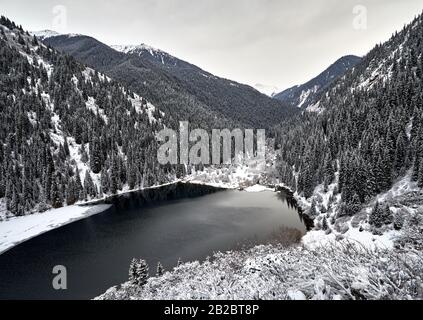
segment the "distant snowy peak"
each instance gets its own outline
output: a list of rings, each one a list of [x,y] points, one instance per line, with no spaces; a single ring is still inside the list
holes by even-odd
[[[164,52],[158,49],[145,44],[140,44],[142,45],[116,45],[110,46],[114,49],[120,52],[122,52],[128,54],[138,53],[148,51],[151,55],[155,55],[160,53],[164,53]]]
[[[60,36],[61,34],[55,31],[51,30],[40,30],[42,31],[31,32],[31,35],[35,35],[38,39],[42,40],[53,37]]]
[[[35,35],[36,37],[42,41],[46,40],[47,39],[61,36],[65,36],[69,38],[81,36],[83,35],[79,34],[72,33],[66,34],[62,34],[52,30],[41,30],[43,31],[30,32],[31,35]]]
[[[178,59],[167,53],[161,50],[145,44],[139,45],[114,45],[110,47],[115,50],[127,54],[131,54],[141,56],[149,59],[164,65],[170,65],[174,66],[178,63]]]
[[[256,90],[270,97],[272,97],[276,95],[276,94],[280,92],[280,88],[276,87],[277,86],[272,86],[260,84],[253,85]]]

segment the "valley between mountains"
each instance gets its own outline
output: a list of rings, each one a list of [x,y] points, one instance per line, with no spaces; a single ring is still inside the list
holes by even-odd
[[[419,15],[386,42],[377,45],[364,57],[344,56],[314,79],[270,97],[249,86],[216,76],[196,66],[147,45],[109,46],[89,36],[46,31],[30,33],[6,17],[0,19],[0,269],[5,280],[10,262],[18,271],[21,257],[45,259],[41,251],[64,257],[63,252],[80,252],[86,268],[94,263],[112,264],[109,255],[113,252],[117,258],[114,267],[94,276],[94,270],[75,295],[67,297],[111,300],[176,299],[294,300],[423,299],[423,16]],[[166,128],[178,129],[180,121],[189,121],[191,127],[210,131],[217,128],[267,129],[265,162],[245,157],[241,163],[226,165],[161,165],[156,157],[160,146],[155,134]],[[139,251],[135,242],[148,243],[149,239],[168,241],[157,247],[157,256],[147,246],[142,248],[150,260],[150,265],[125,260]],[[178,261],[166,248],[172,244],[191,261]],[[0,296],[6,298],[15,278],[4,281]],[[128,246],[122,248],[109,237],[113,235]],[[187,222],[174,218],[179,211]],[[134,225],[143,230],[143,238],[134,229]],[[23,289],[10,295],[18,298]],[[119,274],[105,281],[106,275]],[[256,239],[245,244],[243,238]],[[80,236],[86,246],[78,242]]]

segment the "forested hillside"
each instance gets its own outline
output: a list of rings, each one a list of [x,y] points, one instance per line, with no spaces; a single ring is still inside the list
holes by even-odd
[[[338,215],[353,215],[359,211],[362,205],[376,195],[389,189],[395,180],[411,170],[413,178],[423,188],[423,57],[423,17],[420,16],[398,33],[394,34],[388,42],[377,46],[354,68],[330,87],[314,107],[317,113],[305,112],[295,120],[285,122],[277,128],[277,144],[280,148],[279,170],[281,179],[307,198],[311,197],[316,187],[322,184],[327,192],[329,185],[336,183],[336,194],[342,194],[342,207]]]
[[[154,134],[169,121],[167,115],[141,97],[109,78],[44,45],[8,19],[1,16],[0,26],[0,206],[6,206],[8,212],[17,215],[70,205],[80,201],[139,187],[145,187],[175,179],[175,168],[164,168],[157,165],[157,144]]]
[[[304,84],[292,87],[275,95],[274,98],[292,106],[306,109],[314,103],[320,98],[321,94],[325,92],[332,83],[344,75],[348,70],[352,68],[361,61],[360,57],[349,55],[350,56],[345,56],[339,59],[328,68],[316,77]]]
[[[299,112],[294,108],[286,105],[262,94],[248,86],[217,77],[189,63],[171,56],[161,51],[155,52],[142,46],[131,48],[118,48],[122,53],[115,50],[91,37],[62,35],[44,39],[44,41],[55,48],[66,53],[123,83],[133,90],[143,92],[147,99],[158,105],[176,121],[190,121],[194,126],[208,129],[215,128],[232,128],[236,127],[259,128],[268,128]]]
[[[114,46],[115,49],[130,55],[139,57],[143,61],[147,61],[153,64],[155,68],[161,72],[177,79],[194,96],[211,110],[223,115],[228,118],[237,123],[255,128],[266,128],[289,116],[299,112],[286,103],[282,103],[260,93],[248,86],[226,79],[220,78],[190,63],[177,58],[165,52],[143,45],[138,46]]]

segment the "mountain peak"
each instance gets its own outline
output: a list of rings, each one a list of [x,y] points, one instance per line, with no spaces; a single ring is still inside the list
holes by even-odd
[[[31,35],[35,36],[42,41],[46,40],[47,39],[62,36],[66,36],[70,38],[74,37],[83,36],[82,34],[77,34],[73,33],[65,34],[60,33],[53,30],[46,29],[46,30],[37,31],[33,32],[30,32]]]
[[[273,97],[280,92],[280,88],[276,87],[277,86],[266,85],[258,83],[259,84],[255,84],[253,88],[254,88],[261,93],[262,93],[270,97]]]
[[[141,45],[112,45],[111,47],[117,51],[122,52],[128,54],[139,54],[146,51],[152,55],[155,55],[159,53],[164,54],[166,53],[162,51],[161,50],[148,45],[143,43],[139,44]]]
[[[274,98],[287,103],[293,106],[306,109],[314,103],[315,97],[317,97],[321,91],[328,87],[334,81],[345,74],[350,69],[359,63],[363,59],[353,55],[346,55],[336,61],[316,77],[304,84],[295,86],[275,95]]]
[[[51,30],[48,29],[39,31],[31,32],[31,35],[33,35],[42,40],[53,37],[60,36],[61,34],[57,32],[52,30]]]

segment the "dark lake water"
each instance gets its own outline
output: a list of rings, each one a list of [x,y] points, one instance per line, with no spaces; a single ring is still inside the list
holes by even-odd
[[[240,248],[245,243],[263,243],[285,227],[294,228],[305,234],[306,229],[292,199],[285,192],[277,193],[271,192],[251,193],[236,191],[217,191],[209,187],[178,184],[177,185],[117,198],[112,201],[113,205],[110,209],[102,213],[57,229],[23,243],[0,256],[0,299],[91,299],[101,294],[110,287],[127,281],[130,261],[135,257],[146,259],[150,266],[150,274],[154,274],[158,260],[169,270],[174,267],[179,259],[183,261],[202,260],[216,252]],[[52,286],[53,275],[52,270],[55,265],[62,265],[67,268],[68,282],[68,291],[55,291]]]

